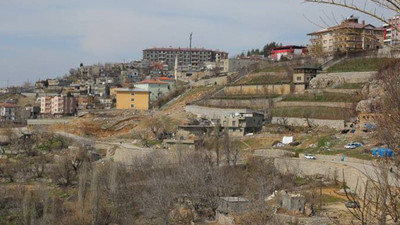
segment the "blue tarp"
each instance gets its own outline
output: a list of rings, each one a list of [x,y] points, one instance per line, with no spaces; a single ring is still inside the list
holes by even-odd
[[[386,148],[377,148],[372,150],[372,155],[380,157],[394,157],[394,153],[393,150]]]

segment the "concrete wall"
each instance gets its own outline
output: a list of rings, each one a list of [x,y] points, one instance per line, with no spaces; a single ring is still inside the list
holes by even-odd
[[[247,85],[231,86],[225,87],[224,91],[225,95],[260,95],[277,94],[281,95],[290,94],[291,92],[291,85],[289,84],[266,84],[264,85]]]
[[[241,100],[233,99],[207,99],[198,103],[198,105],[206,106],[210,107],[229,108],[247,108],[256,110],[260,110],[267,109],[271,107],[271,99],[245,99]]]
[[[342,108],[346,108],[351,109],[355,108],[355,105],[353,103],[345,102],[311,102],[287,101],[284,101],[280,102],[276,102],[273,106],[277,108],[282,107],[327,107]]]
[[[307,93],[324,93],[324,92],[328,93],[332,93],[349,94],[356,94],[361,93],[361,90],[359,89],[337,89],[328,88],[324,89],[311,89],[304,91]]]
[[[294,156],[294,152],[289,151],[285,150],[275,149],[257,149],[259,150],[255,150],[253,155],[256,156],[264,157],[269,158],[276,158],[290,156]]]
[[[314,126],[321,126],[319,127],[325,126],[333,129],[340,130],[344,129],[344,124],[345,124],[344,120],[331,120],[313,119],[309,119],[310,123]],[[297,118],[287,117],[289,118],[285,118],[288,125],[293,126],[308,126],[305,118]],[[271,123],[276,124],[281,124],[282,118],[283,117],[273,117]]]
[[[222,77],[218,77],[207,79],[197,81],[192,83],[191,85],[194,87],[204,86],[211,85],[226,85],[228,81],[228,76],[224,76]]]
[[[313,176],[318,175],[332,180],[336,180],[340,182],[345,181],[347,186],[352,190],[359,194],[363,194],[365,185],[367,178],[362,172],[352,167],[342,164],[323,161],[315,160],[305,160],[293,158],[275,158],[274,163],[275,167],[282,173],[289,173],[294,174],[298,176]]]
[[[365,83],[369,81],[376,73],[376,71],[371,71],[369,72],[351,72],[333,73],[322,73],[317,75],[317,77],[326,75],[327,76],[334,76],[339,77],[339,78],[344,80],[347,83]]]
[[[210,119],[217,118],[219,118],[228,114],[237,113],[248,113],[252,112],[252,111],[248,109],[222,108],[212,108],[203,106],[193,105],[188,105],[185,107],[185,111],[193,114],[203,116]]]

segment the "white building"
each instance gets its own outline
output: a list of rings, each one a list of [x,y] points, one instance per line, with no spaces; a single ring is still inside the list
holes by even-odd
[[[0,121],[15,121],[16,119],[16,112],[17,106],[13,104],[9,103],[0,103]]]

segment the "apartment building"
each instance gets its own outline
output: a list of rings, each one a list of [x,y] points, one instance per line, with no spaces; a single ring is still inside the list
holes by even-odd
[[[78,107],[77,101],[75,97],[65,96],[60,95],[60,96],[45,97],[41,97],[41,108],[40,113],[45,116],[59,116],[74,115],[77,111],[77,105]]]
[[[389,24],[383,24],[384,31],[383,32],[384,40],[384,44],[387,45],[396,45],[400,44],[400,33],[396,30],[400,30],[400,15],[397,15],[390,19],[389,20]]]
[[[120,88],[116,90],[116,108],[119,109],[127,109],[148,110],[150,106],[150,92],[146,90],[144,90],[137,88]]]
[[[324,53],[328,53],[338,51],[344,52],[353,51],[365,50],[372,49],[377,49],[382,48],[383,44],[383,38],[384,28],[378,28],[370,24],[365,24],[365,20],[359,23],[357,17],[350,16],[338,25],[308,34],[311,37],[310,42],[314,45],[321,46]]]
[[[15,104],[7,103],[0,103],[0,121],[15,121],[16,119],[16,115],[17,107]]]
[[[171,70],[174,68],[175,62],[175,58],[178,57],[178,65],[191,65],[195,67],[203,66],[204,62],[208,61],[213,62],[228,58],[228,53],[223,51],[206,49],[202,48],[190,48],[192,49],[186,48],[160,48],[154,47],[156,48],[151,48],[143,50],[143,60],[146,60],[152,63],[158,63],[162,62],[168,65],[168,69]]]

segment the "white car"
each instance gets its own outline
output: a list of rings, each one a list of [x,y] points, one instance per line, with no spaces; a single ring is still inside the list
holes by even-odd
[[[362,144],[357,142],[353,142],[355,143],[349,143],[344,146],[345,149],[354,149],[362,146]]]
[[[315,160],[316,158],[314,155],[310,154],[306,154],[304,157],[304,158],[312,160]]]

